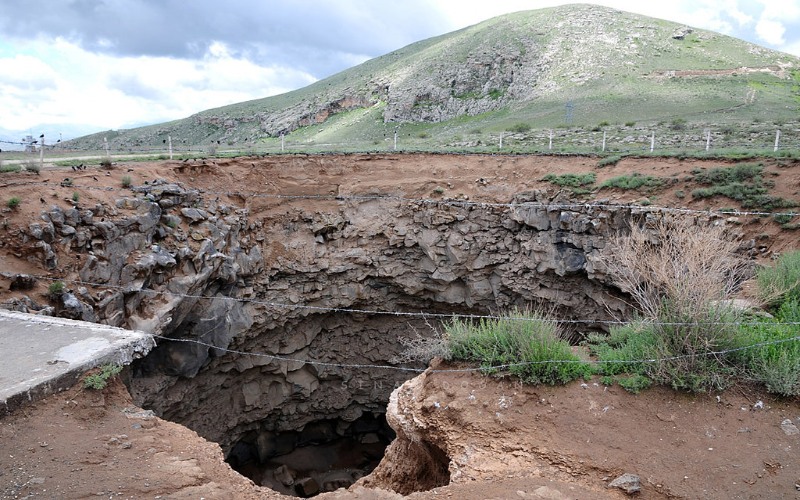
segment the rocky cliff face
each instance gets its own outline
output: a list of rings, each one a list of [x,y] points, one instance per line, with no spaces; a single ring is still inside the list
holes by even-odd
[[[327,198],[324,206],[293,204],[279,214],[254,217],[242,201],[237,207],[175,183],[156,181],[135,189],[133,196],[119,197],[113,207],[63,210],[53,206],[25,230],[20,248],[51,270],[67,255],[79,265],[72,270],[83,283],[62,295],[54,313],[161,334],[158,347],[138,365],[130,386],[138,404],[190,427],[229,450],[242,437],[268,450],[278,431],[297,430],[322,419],[352,422],[366,414],[382,411],[391,391],[414,373],[384,369],[402,349],[401,339],[429,334],[440,318],[391,313],[498,313],[515,306],[542,306],[563,319],[609,319],[629,313],[605,268],[607,236],[624,229],[631,216],[630,209],[608,210],[591,207],[542,208],[542,203],[567,201],[537,191],[516,194],[513,205],[482,205],[459,202],[417,202],[394,198]],[[38,309],[35,304],[16,301],[16,309]],[[581,323],[580,331],[599,326]]]

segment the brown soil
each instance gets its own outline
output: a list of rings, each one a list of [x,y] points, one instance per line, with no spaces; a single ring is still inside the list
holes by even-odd
[[[780,423],[788,418],[800,426],[800,402],[776,400],[758,388],[736,388],[719,395],[692,396],[654,388],[636,396],[591,382],[560,387],[523,387],[466,373],[435,373],[424,378],[418,408],[456,452],[473,453],[451,485],[413,496],[479,498],[596,498],[625,496],[605,487],[609,481],[625,471],[641,475],[645,498],[797,498],[800,479],[800,435],[786,435]],[[134,186],[160,177],[214,193],[228,204],[248,207],[254,216],[276,216],[296,208],[322,211],[336,201],[247,196],[254,192],[282,195],[397,195],[413,198],[445,198],[508,202],[514,193],[534,189],[557,189],[540,180],[545,174],[596,172],[599,184],[608,177],[637,172],[677,179],[667,188],[653,194],[653,205],[704,209],[736,206],[731,200],[694,201],[689,194],[695,186],[686,180],[692,169],[727,166],[720,160],[626,159],[613,166],[597,168],[598,158],[467,155],[376,155],[287,156],[118,165],[112,171],[46,168],[41,175],[5,174],[0,178],[3,202],[16,195],[23,201],[17,210],[4,210],[5,224],[0,227],[0,271],[47,274],[36,260],[29,260],[16,228],[32,222],[51,204],[70,208],[74,191],[79,194],[78,206],[87,207],[126,195],[126,191],[95,189],[121,186],[123,176],[131,176]],[[4,498],[162,497],[177,498],[261,498],[278,496],[236,474],[223,463],[220,449],[184,427],[148,416],[132,406],[124,386],[117,382],[101,393],[77,387],[22,409],[0,420],[0,495]],[[782,230],[769,217],[739,216],[743,235],[766,247],[764,257],[798,247],[797,232]],[[800,200],[800,162],[764,159],[766,177],[776,181],[773,195]],[[640,201],[649,194],[604,190],[593,198],[625,203]],[[336,498],[392,498],[396,495],[357,487],[351,491],[328,494]],[[58,277],[73,276],[80,266],[77,256],[59,255]],[[58,185],[66,177],[73,178],[73,186]],[[43,301],[44,283],[34,299]],[[3,297],[12,296],[4,285]]]

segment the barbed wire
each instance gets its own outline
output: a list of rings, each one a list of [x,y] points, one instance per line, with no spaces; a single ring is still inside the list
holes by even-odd
[[[69,283],[97,288],[117,290],[123,293],[144,293],[200,300],[222,300],[271,307],[281,309],[297,309],[331,313],[341,313],[367,315],[446,319],[483,320],[542,321],[559,324],[586,325],[602,325],[609,326],[630,324],[630,321],[617,320],[534,318],[522,316],[487,314],[471,314],[404,311],[395,311],[342,307],[329,307],[300,304],[292,304],[272,301],[224,296],[210,296],[190,294],[183,294],[166,290],[145,289],[141,288],[137,289],[104,283],[99,283],[40,275],[26,274],[26,276],[47,281]],[[691,322],[667,322],[648,320],[640,320],[647,324],[667,326],[755,326],[765,324],[758,321],[713,321]],[[800,322],[781,322],[773,321],[769,325],[792,326],[800,326]],[[7,271],[0,271],[3,275],[14,274]]]
[[[777,212],[730,209],[695,209],[619,203],[583,202],[558,203],[525,201],[513,202],[486,202],[454,199],[414,198],[395,195],[362,195],[304,194],[292,195],[251,191],[223,191],[194,188],[187,188],[189,192],[194,191],[206,195],[284,200],[302,200],[352,202],[387,201],[410,204],[427,205],[440,205],[467,208],[506,208],[510,209],[529,208],[549,210],[591,210],[595,209],[616,210],[634,210],[640,212],[651,212],[713,216],[725,215],[742,217],[749,216],[783,216],[794,217],[800,215],[800,212],[788,211]],[[111,186],[96,186],[76,184],[72,182],[68,184],[44,181],[27,181],[23,182],[8,182],[1,187],[23,187],[28,186],[59,187],[110,192],[115,191],[131,192],[131,188],[126,188]],[[138,190],[144,189],[145,185],[134,188]]]
[[[800,336],[759,342],[734,348],[700,353],[670,356],[658,358],[648,358],[633,360],[556,359],[519,362],[469,368],[435,369],[406,367],[394,365],[387,365],[363,363],[339,363],[296,358],[265,353],[225,348],[195,339],[168,337],[156,334],[149,334],[154,337],[162,340],[175,342],[190,343],[231,354],[264,358],[277,362],[294,363],[331,368],[354,369],[376,369],[420,373],[427,371],[435,373],[470,372],[482,372],[528,366],[558,364],[583,364],[596,365],[619,364],[629,365],[640,364],[653,364],[702,357],[721,356],[756,348],[782,344],[790,342],[800,341]]]

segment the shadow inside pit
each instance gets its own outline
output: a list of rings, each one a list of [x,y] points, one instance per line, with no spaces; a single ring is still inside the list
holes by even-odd
[[[304,497],[309,497],[320,493],[348,487],[374,469],[383,457],[386,448],[396,435],[388,425],[383,414],[366,414],[352,422],[337,420],[326,420],[311,422],[299,431],[277,432],[264,431],[247,435],[233,446],[226,459],[233,469],[260,485],[268,487],[282,494]]]

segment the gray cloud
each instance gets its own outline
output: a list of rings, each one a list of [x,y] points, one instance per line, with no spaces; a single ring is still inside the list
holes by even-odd
[[[351,66],[354,60],[377,56],[441,32],[441,27],[447,25],[442,14],[421,0],[377,3],[369,0],[351,0],[336,2],[320,2],[316,0],[272,1],[230,0],[224,3],[214,0],[65,0],[36,4],[14,0],[0,0],[0,35],[27,38],[39,35],[64,37],[89,50],[114,55],[144,55],[189,58],[201,57],[214,41],[224,42],[235,52],[257,62],[287,65],[310,73],[319,78]]]

